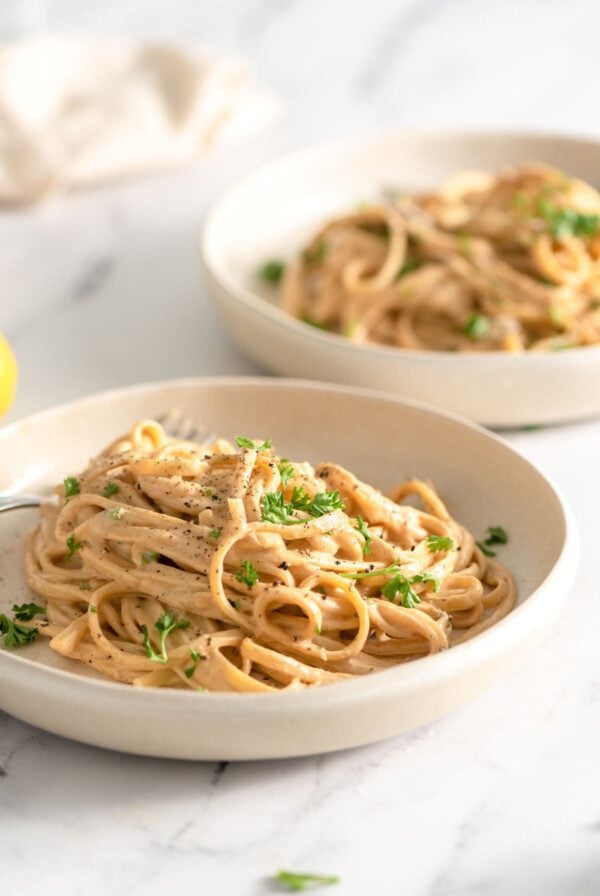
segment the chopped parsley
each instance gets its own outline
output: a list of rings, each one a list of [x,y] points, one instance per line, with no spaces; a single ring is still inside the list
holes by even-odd
[[[551,235],[558,240],[573,236],[592,237],[597,233],[600,226],[600,214],[584,214],[572,208],[560,209],[545,198],[540,198],[537,204],[537,210],[540,216],[547,222]]]
[[[4,614],[0,614],[0,633],[4,638],[4,647],[8,649],[14,649],[25,645],[32,642],[36,639],[38,632],[37,628],[21,625]]]
[[[67,560],[72,560],[75,554],[75,552],[83,548],[84,546],[83,542],[78,542],[76,541],[74,533],[73,533],[66,538],[66,543],[68,550]]]
[[[80,493],[80,488],[78,478],[70,476],[64,479],[63,482],[64,486],[65,498],[76,495]]]
[[[452,550],[454,546],[453,540],[449,536],[431,535],[427,539],[427,543],[428,547],[431,552],[444,551]]]
[[[265,281],[274,284],[278,284],[282,278],[285,268],[284,263],[280,260],[273,259],[266,262],[259,268],[258,275]]]
[[[261,499],[262,521],[278,524],[290,525],[306,521],[293,516],[295,512],[305,512],[312,518],[319,517],[338,509],[344,509],[344,504],[338,491],[319,492],[312,497],[304,491],[303,487],[294,487],[290,501],[286,503],[282,492],[268,492]]]
[[[172,632],[178,629],[184,629],[190,627],[190,622],[186,620],[177,620],[174,614],[167,611],[159,617],[155,624],[155,628],[160,634],[160,653],[155,651],[149,637],[147,626],[143,625],[141,629],[144,636],[143,645],[146,651],[147,657],[151,660],[162,664],[166,664],[168,660],[166,649],[166,639]]]
[[[412,258],[407,258],[402,265],[398,271],[394,279],[397,281],[406,275],[414,271],[420,267],[421,263],[418,259]]]
[[[143,564],[147,564],[151,562],[157,561],[160,555],[157,551],[152,550],[148,550],[143,552],[141,560]]]
[[[371,554],[371,546],[372,536],[368,530],[365,522],[359,514],[356,519],[356,528],[365,539],[364,551],[363,552],[365,557]]]
[[[194,649],[190,649],[189,653],[192,659],[193,663],[190,667],[184,669],[184,673],[188,679],[192,677],[197,667],[198,663],[206,657]]]
[[[259,452],[267,450],[272,447],[272,443],[271,439],[267,439],[259,445],[256,445],[254,440],[241,436],[236,436],[236,442],[239,447],[244,448],[253,449]]]
[[[326,243],[322,240],[314,245],[307,248],[303,254],[303,260],[307,265],[319,264],[324,260],[327,249]]]
[[[37,615],[45,614],[45,608],[33,603],[26,603],[28,604],[17,605],[13,605],[13,612],[17,620],[22,621],[30,621]]]
[[[289,479],[294,476],[294,468],[290,463],[287,458],[282,458],[278,466],[278,469],[281,479],[282,486],[285,488]]]
[[[217,539],[221,536],[222,529],[218,528],[209,531],[208,535],[210,538]]]
[[[289,891],[294,891],[298,892],[306,890],[309,887],[324,885],[331,885],[339,883],[339,877],[331,875],[325,875],[295,872],[282,869],[278,871],[275,877],[276,881]]]
[[[482,541],[475,542],[477,545],[484,554],[489,557],[496,557],[496,552],[490,549],[491,546],[508,543],[508,535],[505,529],[501,526],[490,526],[487,530],[487,537]]]
[[[413,575],[410,579],[401,573],[395,575],[381,588],[381,592],[389,601],[398,602],[396,598],[400,596],[402,606],[409,609],[415,608],[421,601],[418,595],[412,586],[416,583],[421,582],[432,582],[434,585],[434,592],[439,592],[439,580],[430,573],[424,572]]]
[[[97,613],[97,606],[95,605],[89,605],[89,612],[93,613]]]
[[[487,530],[488,535],[485,541],[486,544],[508,544],[508,535],[505,529],[500,526],[490,526]]]
[[[319,321],[315,318],[308,314],[303,314],[300,319],[305,323],[316,328],[328,331],[330,330],[330,327],[324,322]]]
[[[422,601],[412,586],[417,583],[433,582],[434,592],[438,593],[440,585],[439,579],[427,572],[417,573],[409,578],[401,572],[397,562],[387,567],[373,570],[363,573],[341,573],[346,578],[361,579],[386,575],[392,578],[381,587],[381,594],[389,600],[398,603],[397,596],[401,597],[400,604],[406,608],[413,608]]]
[[[119,485],[113,482],[107,484],[103,491],[103,497],[109,498],[113,495],[119,492]]]
[[[246,560],[241,565],[239,570],[234,577],[241,583],[246,584],[248,588],[252,588],[259,580],[259,575],[257,569],[250,561]]]
[[[471,341],[477,341],[485,337],[489,331],[490,327],[490,323],[487,317],[478,313],[473,313],[470,317],[462,329],[462,331]]]

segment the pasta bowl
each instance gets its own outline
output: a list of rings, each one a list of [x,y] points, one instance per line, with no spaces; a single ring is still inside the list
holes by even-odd
[[[51,732],[94,745],[139,754],[186,759],[237,760],[284,757],[320,753],[374,742],[412,729],[442,717],[507,674],[537,644],[557,618],[569,592],[577,566],[578,540],[571,514],[557,490],[530,463],[499,438],[456,417],[417,404],[365,390],[300,381],[222,378],[169,381],[105,393],[29,417],[0,431],[0,492],[44,492],[68,473],[79,470],[98,449],[129,428],[133,422],[177,405],[183,413],[230,439],[243,432],[269,437],[282,454],[315,463],[323,459],[339,463],[384,492],[409,475],[432,480],[457,519],[481,536],[488,526],[500,524],[510,533],[500,559],[514,574],[519,599],[516,608],[490,629],[449,650],[388,669],[315,688],[273,693],[236,694],[132,687],[102,679],[85,666],[54,653],[42,638],[17,650],[0,649],[0,709]],[[23,573],[22,554],[24,539],[37,520],[37,510],[21,509],[0,514],[0,613],[10,614],[13,605],[32,601]]]
[[[323,222],[381,194],[382,189],[391,187],[409,191],[435,187],[446,177],[461,170],[496,170],[518,162],[540,160],[597,185],[600,181],[600,142],[596,140],[534,134],[452,132],[448,133],[393,132],[358,140],[319,145],[284,156],[236,183],[216,202],[205,223],[200,248],[207,284],[225,324],[243,350],[266,368],[279,374],[314,378],[379,389],[404,397],[423,401],[491,426],[504,427],[557,423],[600,414],[600,345],[559,351],[513,353],[472,351],[466,353],[401,349],[372,343],[359,344],[299,321],[281,309],[277,291],[257,276],[258,267],[267,259],[291,259]]]

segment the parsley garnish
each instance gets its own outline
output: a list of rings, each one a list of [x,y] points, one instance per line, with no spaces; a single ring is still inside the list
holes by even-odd
[[[75,554],[75,552],[83,548],[84,546],[83,542],[76,542],[74,532],[66,538],[66,543],[68,550],[67,560],[72,560]]]
[[[219,529],[213,529],[209,531],[208,535],[210,538],[217,539],[220,537],[222,529],[218,528]]]
[[[453,540],[449,536],[431,535],[427,539],[427,543],[428,547],[431,552],[444,551],[450,551],[454,546]]]
[[[248,588],[252,588],[259,580],[259,575],[257,569],[250,561],[246,560],[241,565],[239,570],[235,576],[236,580],[247,585]]]
[[[497,552],[490,550],[490,546],[508,543],[508,535],[505,529],[500,526],[490,526],[487,530],[487,537],[481,542],[476,542],[477,545],[484,554],[489,557],[495,557]]]
[[[285,525],[299,522],[292,515],[292,506],[285,503],[283,492],[278,492],[265,493],[260,500],[262,515],[262,521]]]
[[[266,493],[261,499],[262,521],[286,525],[296,524],[305,521],[292,515],[298,511],[305,512],[311,517],[319,517],[338,509],[344,509],[344,505],[338,491],[329,491],[317,493],[311,498],[302,487],[294,487],[289,503],[285,502],[283,492],[274,492]]]
[[[17,620],[22,621],[31,621],[36,615],[45,614],[45,608],[35,604],[36,603],[26,603],[28,604],[17,605],[13,605],[13,611]]]
[[[80,488],[78,478],[70,476],[63,479],[65,495],[66,498],[80,493]]]
[[[508,535],[505,529],[500,526],[491,526],[487,528],[488,535],[485,541],[486,544],[508,544]]]
[[[552,236],[557,239],[574,236],[591,237],[596,234],[600,226],[600,215],[581,213],[572,208],[560,209],[544,198],[540,198],[537,205],[537,210],[540,216],[544,218],[548,224]]]
[[[184,629],[190,627],[190,622],[186,620],[177,620],[174,614],[168,612],[164,612],[155,623],[155,627],[160,634],[160,654],[155,651],[150,641],[147,626],[143,625],[141,629],[144,636],[143,645],[146,651],[147,657],[151,660],[162,664],[166,664],[168,660],[165,643],[168,636],[174,631],[178,629]]]
[[[462,329],[462,331],[471,341],[477,341],[485,337],[489,331],[490,327],[490,323],[488,318],[481,314],[476,313],[472,314]]]
[[[357,516],[356,521],[356,528],[363,536],[365,540],[364,550],[363,552],[365,556],[371,555],[371,546],[372,536],[369,532],[365,523],[361,516]]]
[[[398,280],[417,269],[421,266],[421,262],[417,259],[411,258],[407,258],[398,271],[394,279],[397,281]]]
[[[254,440],[241,436],[236,436],[236,442],[239,447],[244,448],[253,449],[259,452],[267,450],[272,447],[272,443],[271,439],[267,439],[259,445],[256,445]]]
[[[344,511],[344,503],[340,496],[339,491],[318,492],[306,506],[301,508],[306,510],[312,517],[319,517],[338,509]]]
[[[294,476],[294,468],[290,463],[287,458],[282,458],[278,466],[278,469],[281,479],[282,486],[285,488],[289,479]]]
[[[303,891],[312,885],[330,885],[339,883],[339,877],[330,875],[325,875],[295,872],[284,870],[282,869],[277,872],[275,879],[287,889],[296,892]]]
[[[13,649],[32,642],[36,639],[38,632],[36,628],[21,625],[4,614],[0,614],[0,632],[4,637],[4,647],[8,649]]]
[[[397,595],[401,595],[401,603],[403,607],[411,609],[416,607],[421,601],[418,595],[412,585],[419,582],[432,582],[434,585],[434,592],[439,592],[439,580],[430,573],[423,572],[415,575],[409,579],[401,573],[397,574],[381,588],[381,594],[391,601],[396,602]]]
[[[194,664],[184,670],[184,673],[188,679],[192,677],[194,673],[199,662],[206,658],[204,656],[194,649],[190,649],[189,652]],[[203,690],[201,687],[199,690]]]
[[[317,244],[306,249],[303,254],[303,259],[306,264],[311,265],[321,263],[325,257],[327,249],[325,242],[321,239]]]
[[[107,484],[103,491],[104,497],[108,498],[115,494],[119,492],[119,485],[113,482]]]
[[[381,593],[389,600],[395,602],[398,595],[403,599],[399,602],[406,608],[413,608],[422,601],[412,586],[416,583],[432,582],[434,586],[434,592],[438,593],[440,585],[439,580],[430,573],[426,572],[418,573],[409,578],[402,573],[397,562],[387,567],[363,573],[341,573],[344,577],[360,579],[386,575],[392,578],[382,586]]]
[[[148,550],[143,552],[142,557],[142,563],[145,564],[152,562],[157,561],[160,555],[157,551],[152,550]]]
[[[285,265],[282,261],[274,259],[266,262],[259,268],[258,273],[261,278],[267,282],[274,284],[278,284],[282,277],[285,269]]]
[[[97,613],[97,606],[95,605],[89,605],[89,611],[92,613]]]

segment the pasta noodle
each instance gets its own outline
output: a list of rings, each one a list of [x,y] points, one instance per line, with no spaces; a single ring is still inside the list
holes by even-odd
[[[540,163],[529,163],[494,175],[470,172],[454,175],[435,193],[416,195],[389,195],[381,204],[364,206],[350,214],[327,221],[285,273],[282,290],[284,309],[306,322],[343,335],[355,343],[378,343],[410,349],[452,351],[539,351],[597,344],[600,340],[600,194],[590,185]]]
[[[31,589],[45,601],[45,617],[35,623],[60,655],[88,664],[105,677],[143,687],[169,687],[222,691],[259,692],[319,685],[389,667],[451,647],[488,628],[510,611],[516,599],[512,575],[450,515],[432,485],[414,479],[401,483],[388,498],[334,463],[311,464],[278,458],[269,444],[238,437],[239,450],[221,438],[209,446],[168,438],[157,422],[146,419],[92,460],[79,477],[68,477],[57,491],[59,502],[41,507],[41,521],[24,548],[26,576]]]

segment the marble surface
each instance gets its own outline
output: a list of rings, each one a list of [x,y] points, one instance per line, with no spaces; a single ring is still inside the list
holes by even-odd
[[[450,718],[397,740],[342,754],[276,763],[188,764],[122,756],[64,741],[0,714],[1,893],[132,896],[197,890],[227,896],[276,893],[268,878],[279,867],[339,874],[340,885],[319,891],[346,896],[458,896],[465,893],[486,896],[591,896],[600,892],[600,628],[597,461],[600,421],[508,436],[510,440],[556,479],[573,506],[582,534],[583,559],[576,587],[557,630],[523,667],[503,683]],[[3,0],[0,10],[0,37],[10,37],[40,28],[194,39],[221,51],[244,54],[287,103],[287,116],[277,130],[251,145],[187,169],[60,200],[35,209],[0,213],[0,325],[15,345],[21,369],[20,392],[10,419],[103,388],[178,375],[257,372],[229,341],[197,281],[196,241],[199,223],[209,202],[232,178],[285,149],[319,137],[355,133],[387,125],[513,127],[599,133],[600,119],[592,115],[600,72],[594,0],[495,0],[371,0],[228,0],[97,3],[81,0]]]

